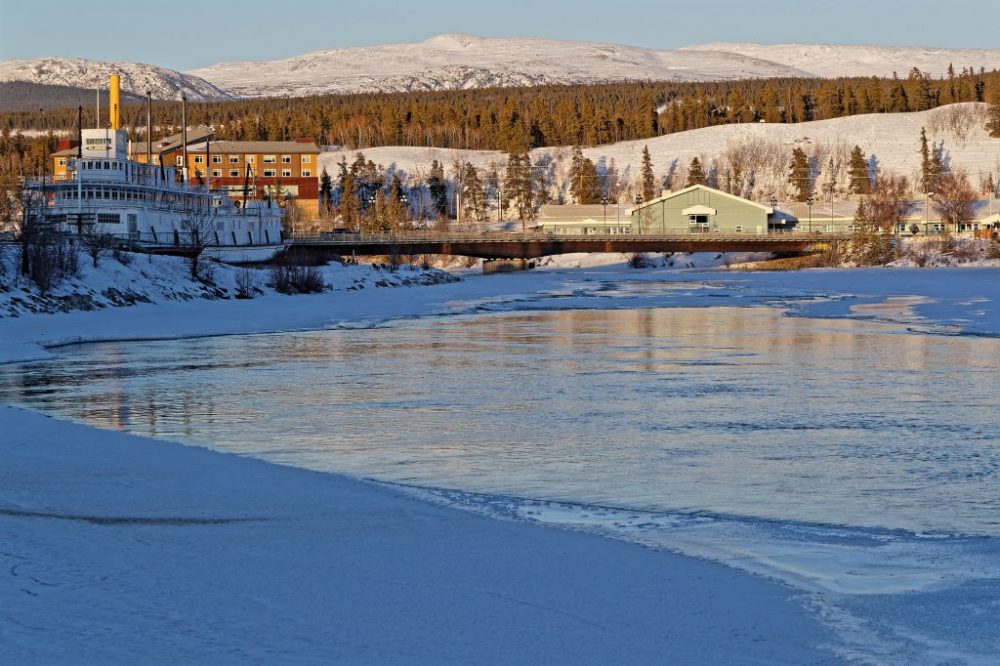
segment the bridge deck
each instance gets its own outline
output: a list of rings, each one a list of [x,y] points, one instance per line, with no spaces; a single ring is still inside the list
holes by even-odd
[[[291,247],[323,251],[332,254],[369,256],[399,254],[441,254],[491,258],[530,258],[569,253],[691,252],[808,252],[818,245],[847,239],[849,235],[813,233],[752,235],[748,234],[600,235],[580,236],[565,236],[535,233],[496,233],[450,234],[426,232],[417,232],[397,235],[372,235],[350,234],[292,238]]]

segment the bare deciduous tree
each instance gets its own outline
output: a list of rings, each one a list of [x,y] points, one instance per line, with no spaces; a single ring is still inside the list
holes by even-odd
[[[115,240],[111,234],[101,233],[97,231],[94,225],[90,225],[80,236],[80,244],[91,259],[94,268],[98,268],[100,259],[110,253],[114,248],[116,244]]]
[[[975,215],[975,208],[979,198],[964,172],[959,171],[943,174],[937,178],[936,190],[932,197],[933,207],[947,225],[958,225],[971,221]]]

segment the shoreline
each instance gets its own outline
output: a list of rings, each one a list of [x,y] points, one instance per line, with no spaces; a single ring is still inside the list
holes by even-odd
[[[804,295],[830,293],[829,284],[837,285],[836,291],[850,296],[822,299],[788,310],[788,314],[819,318],[842,317],[884,321],[885,309],[874,308],[868,313],[863,306],[872,303],[891,303],[902,295],[929,294],[928,298],[909,307],[894,307],[889,323],[900,324],[918,315],[916,310],[925,308],[953,319],[965,307],[988,313],[976,326],[987,331],[997,330],[996,308],[983,301],[997,302],[998,285],[994,281],[977,294],[960,293],[961,298],[948,301],[942,298],[940,271],[909,269],[858,271],[830,270],[794,274],[795,281],[777,274],[751,274],[715,271],[633,271],[616,267],[611,269],[554,270],[486,277],[470,276],[464,282],[371,291],[335,292],[291,298],[269,296],[249,301],[182,301],[87,312],[35,315],[0,322],[0,362],[19,362],[23,354],[36,359],[52,358],[59,346],[100,342],[155,340],[320,330],[362,322],[374,323],[415,317],[484,314],[518,311],[565,281],[596,287],[605,280],[622,279],[623,272],[634,282],[700,284],[693,297],[704,306],[732,306],[751,307],[772,305],[775,299],[788,298],[788,287]],[[6,459],[0,467],[0,477],[16,479],[19,469],[9,461],[23,455],[27,461],[24,468],[40,475],[54,471],[72,482],[68,488],[40,483],[23,496],[13,495],[0,484],[0,537],[2,556],[32,560],[31,553],[38,549],[52,556],[35,579],[48,582],[48,573],[60,576],[77,565],[59,559],[61,533],[69,533],[74,542],[88,540],[76,534],[77,530],[146,529],[152,530],[201,529],[208,526],[183,523],[190,520],[219,519],[211,528],[220,530],[213,547],[221,552],[250,547],[255,557],[276,561],[285,556],[286,538],[296,541],[296,548],[316,558],[309,541],[318,532],[328,528],[320,521],[307,525],[295,518],[282,539],[276,539],[269,545],[251,546],[256,537],[253,529],[272,520],[233,523],[259,517],[249,507],[283,505],[285,492],[295,494],[304,477],[290,476],[280,484],[254,484],[255,468],[243,467],[236,461],[266,465],[271,464],[207,450],[154,441],[57,420],[9,407],[0,407],[0,424],[23,439],[0,443]],[[645,628],[645,634],[627,633],[637,661],[661,661],[665,653],[680,662],[706,660],[698,650],[702,641],[713,640],[721,646],[715,659],[723,661],[735,654],[749,654],[741,642],[748,636],[745,622],[756,618],[752,610],[740,616],[747,605],[751,608],[762,599],[777,606],[774,613],[766,609],[767,620],[780,616],[782,623],[795,622],[806,623],[802,631],[795,630],[794,636],[808,636],[826,646],[836,643],[831,627],[814,619],[822,616],[807,594],[766,575],[755,575],[699,556],[646,547],[616,540],[617,548],[636,549],[666,559],[640,565],[642,572],[664,576],[664,568],[674,572],[667,583],[655,583],[660,598],[642,597],[646,606],[640,608],[619,588],[596,587],[601,602],[591,608],[601,618],[607,607],[632,618]],[[476,514],[473,519],[484,522],[471,527],[453,514],[471,515],[468,511],[429,502],[370,482],[332,473],[318,473],[277,465],[288,472],[331,477],[334,488],[327,488],[306,499],[293,515],[308,514],[312,506],[322,504],[334,496],[351,495],[351,509],[331,510],[340,527],[357,538],[356,530],[369,516],[371,506],[382,507],[389,495],[400,503],[394,508],[400,516],[424,515],[424,511],[442,511],[439,523],[463,526],[429,534],[409,529],[408,520],[381,520],[366,538],[405,551],[427,539],[442,538],[453,544],[446,554],[450,563],[463,552],[467,557],[483,557],[497,569],[494,575],[499,576],[510,562],[498,560],[495,554],[468,543],[474,534],[486,534],[485,538],[502,550],[507,544],[497,536],[509,528],[491,530],[484,525],[507,522]],[[257,655],[259,660],[288,655],[319,661],[325,660],[307,650],[322,649],[322,658],[334,656],[366,660],[419,662],[424,657],[429,664],[448,660],[500,662],[536,660],[535,653],[507,652],[526,649],[530,646],[496,643],[494,637],[476,633],[477,628],[461,624],[474,621],[482,603],[477,600],[450,620],[451,625],[463,627],[458,634],[437,634],[440,640],[426,656],[398,653],[386,655],[369,652],[329,652],[341,648],[317,638],[299,652],[280,651]],[[564,572],[552,570],[534,561],[533,567],[519,569],[518,579],[499,581],[489,592],[491,617],[514,623],[522,636],[531,630],[524,627],[525,617],[509,618],[497,604],[512,604],[525,608],[546,607],[551,595],[581,594],[573,591],[592,585],[596,570],[616,581],[631,574],[617,567],[631,568],[636,555],[615,549],[610,561],[592,562],[574,571],[578,578],[564,583],[573,589],[545,589],[546,583]],[[201,451],[230,460],[231,466],[219,461],[210,464],[228,484],[229,494],[181,485],[164,494],[164,487],[148,494],[141,489],[163,483],[156,477],[164,467],[170,469],[172,456],[159,446]],[[508,552],[538,554],[540,548],[556,548],[562,558],[573,556],[579,559],[596,549],[610,548],[592,543],[614,541],[608,537],[516,521],[517,531],[517,547]],[[406,598],[429,613],[440,612],[441,599],[423,597],[457,592],[449,580],[447,567],[431,582],[404,568],[405,560],[389,562],[396,575],[379,594],[396,594],[400,588],[407,590]],[[186,572],[158,572],[156,556],[142,550],[134,555],[144,562],[147,576],[167,576],[157,589],[147,589],[143,580],[131,578],[136,587],[111,590],[102,587],[107,598],[96,596],[91,602],[142,606],[144,596],[169,595],[173,585],[187,586]],[[564,607],[548,610],[562,618],[553,625],[572,646],[553,643],[551,637],[538,635],[539,643],[530,647],[548,651],[552,660],[574,654],[577,661],[610,661],[610,653],[592,645],[578,654],[567,651],[583,645],[571,625],[581,622],[565,614],[585,601],[577,596]],[[153,523],[130,523],[114,526],[69,520],[51,520],[58,515],[99,517],[103,514],[85,511],[87,501],[106,492],[101,485],[73,488],[78,476],[96,483],[123,484],[131,499],[113,496],[117,505],[118,517],[152,519]],[[767,627],[750,641],[772,651],[766,655],[752,657],[759,662],[834,663],[839,660],[835,652],[819,651],[812,645],[780,646],[782,629]],[[271,564],[248,575],[247,581],[230,572],[218,561],[215,571],[239,590],[240,599],[254,596],[245,588],[261,577],[282,578],[295,563]],[[134,546],[129,538],[119,542],[123,535],[110,535],[93,556],[93,565],[108,572],[122,566],[121,553]],[[721,607],[702,608],[705,619],[693,625],[685,617],[685,608],[675,606],[673,585],[681,585],[686,594],[708,598]],[[595,306],[592,297],[578,296],[576,287],[547,305],[542,299],[534,304],[543,309],[553,304],[560,309]],[[717,613],[723,613],[732,630],[727,643],[725,636],[705,639],[704,625],[715,621]],[[163,512],[176,494],[204,497],[202,501],[187,507],[195,513],[175,512],[174,516]],[[131,460],[123,467],[120,437],[130,446],[157,452],[147,459]],[[298,594],[305,595],[303,603],[316,604],[305,586],[298,593],[274,587],[269,591],[292,605],[300,603]],[[706,298],[702,292],[734,290],[735,286],[756,294],[752,299]],[[387,635],[378,634],[377,642],[397,643],[400,651],[418,639],[415,633],[408,640],[386,628]],[[236,622],[236,618],[218,619],[225,599],[215,598],[212,612],[205,610],[205,623]],[[153,632],[160,630],[153,625],[141,630],[131,627],[122,608],[107,611],[122,623],[122,631]],[[448,652],[467,635],[477,635],[478,648],[468,653]],[[729,589],[717,582],[724,579],[741,591],[750,579],[761,585],[733,600]],[[21,525],[26,521],[51,522],[56,529],[31,528],[26,549]],[[23,619],[9,615],[0,625],[0,645],[13,634],[2,629],[6,626],[21,626]],[[686,644],[675,635],[665,644],[659,634],[682,627],[684,636],[697,636]],[[187,608],[156,608],[154,614],[166,617],[183,616]],[[681,301],[628,307],[684,307],[696,302],[682,297]],[[676,571],[690,572],[696,562],[698,582],[678,581]],[[509,585],[530,593],[504,602],[504,589]],[[149,508],[149,515],[120,515],[121,506]],[[209,508],[239,507],[243,512],[223,515],[204,513]],[[96,660],[126,660],[130,653],[123,649],[121,655],[94,653]],[[979,272],[964,268],[950,271],[971,276],[968,284],[980,285]],[[10,587],[4,597],[17,598],[38,590]],[[66,616],[90,613],[88,604],[67,607]],[[175,476],[196,480],[204,474],[192,467]],[[79,335],[71,339],[51,336],[53,330],[73,330]],[[10,510],[55,514],[48,517],[11,515]],[[78,466],[72,475],[58,468],[66,459]],[[81,499],[58,506],[66,492],[79,494]],[[75,439],[86,444],[88,450],[79,450],[61,439]],[[294,635],[324,634],[321,626],[317,625]],[[343,619],[345,609],[323,607],[324,611]],[[900,278],[872,285],[872,277],[878,275]],[[278,612],[273,603],[254,598],[253,602],[268,607],[268,612]],[[553,621],[546,611],[538,611],[546,616],[533,620],[551,626]],[[386,579],[369,571],[367,578],[385,586]],[[261,616],[262,624],[281,624],[282,619]],[[239,634],[243,627],[230,626],[228,630],[244,637],[239,640],[251,640],[248,634]],[[185,542],[186,547],[201,553],[204,544]],[[614,643],[619,654],[629,654],[629,645]],[[646,647],[655,644],[668,652],[646,653]],[[212,653],[213,661],[229,659],[230,653]],[[478,571],[469,571],[467,583],[471,586],[477,579]],[[482,593],[470,587],[457,590],[464,595]],[[412,622],[407,618],[394,615],[389,623]],[[17,534],[21,542],[7,541],[2,534]],[[418,635],[431,635],[438,629],[423,627]],[[338,556],[356,563],[355,556],[338,551]],[[156,654],[168,654],[172,648],[161,644]],[[175,654],[175,659],[195,659],[194,654]],[[369,488],[369,493],[352,494],[348,489]],[[630,579],[631,591],[642,587],[640,581]],[[180,549],[169,534],[164,543]],[[961,292],[945,282],[944,292]],[[335,548],[344,544],[323,542],[323,547]],[[112,460],[113,471],[104,468],[104,460]],[[407,540],[401,544],[397,539],[404,531]],[[271,645],[256,644],[257,648],[272,650]],[[103,615],[93,619],[99,624],[107,620]],[[201,480],[206,487],[215,480],[206,478]],[[167,520],[182,519],[179,524],[166,524]],[[28,453],[38,453],[37,460],[30,460]],[[206,637],[203,650],[213,643]],[[488,645],[488,657],[479,652]],[[363,633],[369,629],[354,628],[350,630]],[[363,607],[359,596],[353,603]],[[417,586],[425,592],[422,596],[416,592]],[[211,587],[211,581],[203,580],[202,584]],[[151,543],[160,543],[158,534]],[[93,645],[94,650],[105,649],[99,645]],[[696,603],[687,598],[682,604]],[[172,474],[169,481],[179,482]],[[140,650],[138,642],[131,649]]]
[[[73,424],[11,407],[3,407],[5,477],[0,518],[3,547],[0,558],[12,573],[3,578],[0,641],[6,655],[25,661],[62,662],[67,654],[85,660],[167,663],[179,660],[320,662],[335,658],[385,663],[518,663],[560,660],[604,664],[625,657],[633,663],[726,661],[738,653],[748,663],[835,663],[832,633],[809,616],[801,596],[782,585],[707,561],[570,531],[487,518],[425,502],[364,481]]]
[[[576,274],[584,281],[606,277],[613,279],[622,272],[635,282],[709,283],[786,291],[792,284],[809,297],[830,297],[831,274],[847,298],[836,297],[828,303],[814,302],[788,312],[793,315],[820,318],[854,318],[898,324],[912,321],[857,312],[851,307],[917,295],[929,297],[915,309],[930,316],[927,323],[946,325],[957,319],[966,323],[961,335],[992,337],[1000,335],[1000,306],[983,310],[980,304],[953,297],[940,277],[942,273],[966,277],[986,275],[992,279],[975,283],[981,293],[968,296],[1000,304],[1000,286],[994,278],[998,269],[977,267],[845,269],[818,269],[790,273],[772,272],[744,272],[706,268],[682,269],[631,269],[615,265],[586,268],[548,268],[535,271],[488,276],[464,275],[460,281],[377,289],[337,290],[316,294],[285,296],[270,294],[253,299],[173,300],[85,311],[25,314],[15,318],[0,318],[0,365],[54,358],[50,350],[69,345],[104,342],[147,341],[323,330],[359,320],[382,321],[422,316],[442,316],[481,312],[487,310],[461,311],[460,304],[472,298],[488,305],[491,299],[528,300],[557,285],[559,275]],[[765,300],[741,301],[733,299],[724,304],[745,307],[764,304]],[[77,335],[50,336],[54,330],[77,331]],[[905,281],[891,279],[878,283],[879,276],[907,276]],[[589,307],[579,300],[577,306],[567,303],[567,309]],[[653,304],[648,307],[673,307],[678,304]],[[913,330],[913,334],[925,334],[929,331]],[[710,305],[723,305],[719,298]],[[953,302],[942,302],[942,295]]]

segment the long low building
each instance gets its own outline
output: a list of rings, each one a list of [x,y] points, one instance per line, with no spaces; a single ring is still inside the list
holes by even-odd
[[[635,233],[702,233],[767,234],[771,228],[782,230],[793,225],[787,217],[775,214],[774,208],[703,185],[693,185],[676,191],[670,192],[628,210]]]
[[[707,234],[762,235],[770,233],[852,233],[856,228],[855,217],[859,201],[812,202],[777,201],[771,206],[749,200],[703,185],[694,185],[674,192],[665,192],[662,196],[628,209],[614,205],[557,205],[543,206],[535,228],[540,231],[561,236],[638,234]],[[927,198],[912,201],[912,209],[900,222],[894,233],[902,235],[922,235],[943,233],[945,225]],[[953,233],[968,234],[1000,231],[1000,202],[984,199],[976,203],[974,219],[949,230]]]

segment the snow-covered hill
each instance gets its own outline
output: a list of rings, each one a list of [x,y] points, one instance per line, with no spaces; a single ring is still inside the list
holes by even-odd
[[[466,35],[443,35],[420,42],[318,51],[283,60],[221,63],[189,72],[238,95],[251,96],[455,89],[520,85],[589,83],[626,80],[715,80],[793,76],[891,76],[894,71],[904,77],[914,66],[937,76],[943,75],[951,62],[959,71],[963,67],[1000,67],[1000,50],[936,49],[919,47],[737,44],[733,43],[705,44],[677,50],[658,50],[622,45],[536,38],[485,38]]]
[[[168,69],[147,64],[98,61],[79,58],[54,57],[35,59],[20,59],[0,61],[0,82],[25,82],[41,84],[70,86],[76,88],[107,88],[109,74],[119,73],[123,91],[144,96],[147,90],[152,91],[152,97],[159,99],[173,99],[184,93],[192,100],[218,99],[231,97],[228,93],[198,77]]]
[[[983,66],[988,70],[1000,67],[1000,49],[951,49],[920,47],[861,45],[771,44],[747,43],[709,43],[688,47],[684,50],[715,54],[724,52],[766,60],[802,70],[821,77],[854,76],[891,76],[894,72],[904,78],[912,68],[917,67],[921,71],[936,77],[944,76],[951,63],[957,72],[964,68],[978,69]]]
[[[744,194],[757,199],[776,193],[780,197],[787,181],[787,166],[792,147],[801,147],[813,161],[818,182],[827,177],[833,179],[835,195],[842,196],[847,181],[846,162],[851,148],[858,144],[872,158],[871,167],[916,178],[920,165],[919,136],[921,127],[926,127],[929,140],[940,150],[947,165],[967,171],[974,185],[991,172],[996,181],[1000,172],[1000,140],[989,137],[983,128],[985,105],[966,102],[923,112],[865,115],[795,124],[752,123],[717,126],[648,139],[587,148],[583,152],[603,169],[613,161],[621,175],[634,182],[638,179],[643,146],[649,147],[657,177],[667,185],[685,182],[687,166],[695,155],[707,165],[710,176],[721,180],[734,159],[742,160],[744,178],[749,178]],[[383,147],[364,150],[365,157],[387,167],[392,165],[409,175],[426,176],[434,159],[450,169],[455,160],[468,161],[480,168],[503,167],[507,156],[500,152],[411,147]],[[551,190],[566,192],[571,149],[565,147],[539,148],[531,153],[534,163],[548,164]],[[343,157],[353,161],[355,151],[332,151],[321,154],[319,163],[335,176],[337,162]],[[831,156],[834,160],[834,170],[828,169]]]
[[[737,54],[655,50],[629,46],[536,38],[486,38],[464,35],[443,35],[419,42],[320,51],[282,60],[222,63],[188,72],[238,95],[252,96],[439,89],[560,83],[591,83],[630,79],[657,80],[711,80],[804,75],[795,68]]]
[[[0,82],[17,81],[88,88],[106,85],[108,73],[120,72],[124,90],[141,95],[149,88],[157,98],[175,98],[183,90],[191,99],[368,92],[395,92],[554,84],[576,84],[634,80],[684,81],[807,76],[904,76],[915,66],[936,76],[943,75],[951,62],[959,71],[964,67],[1000,68],[1000,49],[938,49],[911,47],[730,43],[703,44],[676,50],[659,50],[623,45],[538,38],[487,38],[453,34],[438,36],[425,41],[319,51],[281,60],[225,62],[183,73],[150,65],[95,61],[76,58],[54,58],[0,61]]]

